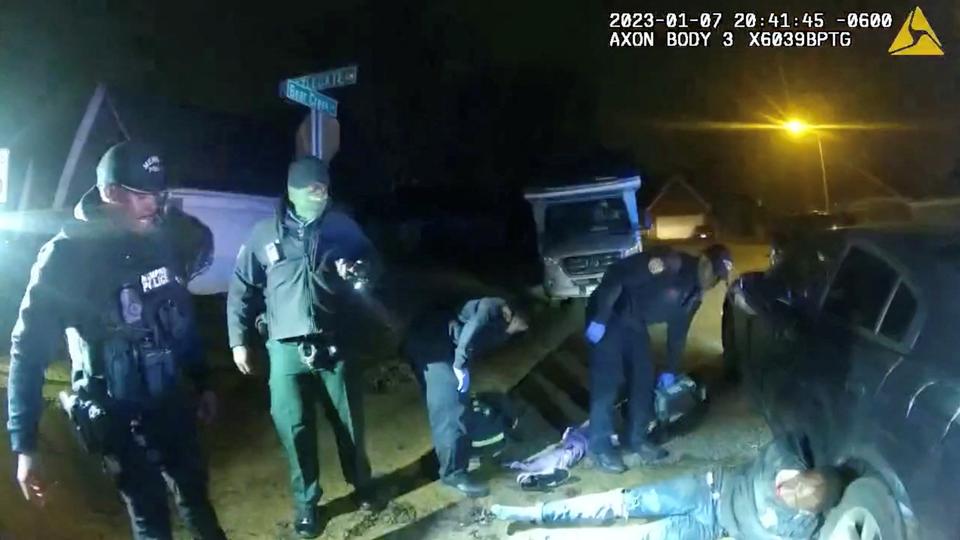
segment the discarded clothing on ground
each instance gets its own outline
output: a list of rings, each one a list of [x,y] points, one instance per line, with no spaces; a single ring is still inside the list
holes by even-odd
[[[570,475],[558,471],[568,471],[583,459],[589,446],[585,426],[566,429],[560,442],[552,445],[523,461],[517,461],[506,464],[507,469],[522,471],[517,477],[517,481],[520,486],[529,489],[540,489],[554,487],[566,481]]]

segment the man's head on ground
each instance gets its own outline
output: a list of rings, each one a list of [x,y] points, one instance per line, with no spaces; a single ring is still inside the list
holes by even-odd
[[[779,499],[787,506],[796,510],[811,513],[820,513],[836,505],[840,497],[842,489],[839,477],[835,471],[828,469],[812,469],[801,471],[790,469],[785,469],[778,472],[775,481],[775,491]]]
[[[317,218],[324,212],[329,200],[329,192],[330,176],[328,164],[313,156],[306,156],[291,163],[288,170],[287,187],[288,198],[298,216],[309,221]]]
[[[721,244],[713,244],[705,249],[700,255],[698,269],[698,277],[701,287],[705,290],[711,289],[722,281],[727,282],[733,269],[733,263],[732,256],[728,248]]]
[[[144,233],[152,231],[157,225],[163,213],[167,197],[167,187],[163,162],[157,149],[148,144],[136,141],[125,141],[110,148],[102,157],[97,167],[97,187],[102,201],[113,210],[113,215],[121,225],[136,233]]]
[[[509,335],[514,335],[522,333],[528,330],[529,326],[529,318],[521,309],[516,306],[512,306],[505,304],[502,309],[503,317],[507,323],[506,332]]]

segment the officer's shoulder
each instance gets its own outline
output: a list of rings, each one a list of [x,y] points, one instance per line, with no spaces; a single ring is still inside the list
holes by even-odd
[[[269,218],[265,218],[257,221],[251,229],[250,236],[251,240],[256,241],[260,239],[263,239],[268,236],[276,236],[277,218],[275,217],[271,217]]]
[[[672,248],[665,246],[655,246],[646,250],[631,257],[633,263],[644,268],[652,275],[656,276],[675,271],[678,266],[679,260],[676,253]]]
[[[83,236],[75,235],[71,236],[65,228],[56,235],[45,242],[38,251],[36,262],[43,266],[68,264],[72,266],[80,262],[76,259],[85,253],[84,245],[88,244]]]

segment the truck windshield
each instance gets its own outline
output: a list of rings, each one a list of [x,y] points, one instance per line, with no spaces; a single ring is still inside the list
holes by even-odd
[[[550,243],[562,242],[578,235],[594,233],[619,234],[624,234],[629,232],[631,228],[627,210],[624,202],[620,197],[605,199],[552,204],[545,209],[545,234]]]

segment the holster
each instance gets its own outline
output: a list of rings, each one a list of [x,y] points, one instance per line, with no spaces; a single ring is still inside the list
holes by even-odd
[[[325,333],[305,337],[305,338],[298,342],[298,350],[301,361],[309,368],[314,371],[318,371],[324,369],[331,369],[339,359],[339,352],[329,334]]]
[[[73,393],[61,391],[58,396],[59,404],[70,420],[74,428],[74,433],[83,449],[90,454],[101,455],[106,453],[108,446],[108,441],[112,421],[106,409],[95,401],[87,398],[84,391]]]

